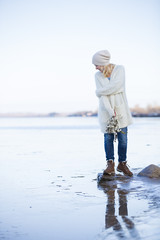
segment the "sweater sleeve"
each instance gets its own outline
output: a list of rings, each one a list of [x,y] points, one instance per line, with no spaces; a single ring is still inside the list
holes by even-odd
[[[99,87],[96,91],[96,93],[97,97],[110,95],[118,93],[123,92],[124,87],[125,83],[125,71],[123,66],[119,66],[115,73],[116,74],[112,77],[111,75],[111,79],[108,85],[104,87]]]
[[[97,91],[102,88],[102,85],[99,80],[99,73],[98,71],[95,75],[95,79],[96,89],[95,94],[96,92],[97,97],[101,97],[101,95],[99,96],[97,95]]]

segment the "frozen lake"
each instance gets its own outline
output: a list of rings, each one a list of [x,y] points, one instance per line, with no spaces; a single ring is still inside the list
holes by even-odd
[[[143,179],[136,176],[139,171],[150,164],[154,164],[160,166],[160,118],[138,118],[134,119],[134,124],[129,127],[128,156],[128,162],[134,174],[134,178],[123,181],[117,181],[114,185],[110,185],[104,188],[97,186],[96,178],[98,173],[102,172],[106,165],[103,147],[103,135],[99,129],[97,118],[0,118],[0,183],[0,239],[15,240],[70,240],[74,239],[78,240],[131,239],[146,239],[159,240],[160,228],[159,222],[160,214],[160,189],[158,180]],[[112,209],[111,213],[108,212]]]

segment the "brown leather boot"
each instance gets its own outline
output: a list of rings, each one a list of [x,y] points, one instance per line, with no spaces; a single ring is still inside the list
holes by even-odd
[[[107,163],[107,167],[104,171],[103,174],[106,175],[115,175],[114,162],[113,160],[108,160]]]
[[[124,162],[119,162],[118,166],[117,167],[117,171],[122,172],[123,172],[123,174],[131,177],[132,175],[133,177],[133,174],[129,169],[127,165],[127,161],[122,161]]]

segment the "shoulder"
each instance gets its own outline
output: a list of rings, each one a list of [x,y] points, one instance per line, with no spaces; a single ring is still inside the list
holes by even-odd
[[[114,76],[118,74],[119,75],[123,75],[121,76],[125,75],[125,69],[123,65],[115,65],[115,67],[113,71],[113,74]]]
[[[103,78],[104,78],[103,74],[99,71],[95,73],[95,80],[98,81],[99,81]]]
[[[95,78],[101,78],[102,77],[102,73],[99,71],[98,70],[95,74]]]
[[[115,70],[118,71],[124,71],[125,69],[123,65],[115,65]]]

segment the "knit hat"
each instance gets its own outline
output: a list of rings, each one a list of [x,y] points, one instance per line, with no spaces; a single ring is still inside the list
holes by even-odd
[[[102,50],[97,52],[93,55],[92,59],[92,63],[95,65],[104,66],[109,64],[110,62],[109,63],[111,56],[108,50]]]

